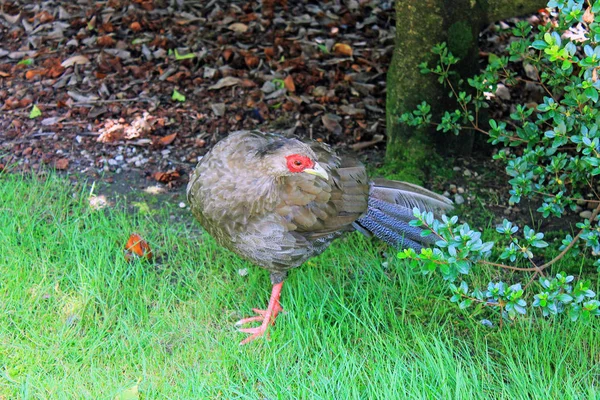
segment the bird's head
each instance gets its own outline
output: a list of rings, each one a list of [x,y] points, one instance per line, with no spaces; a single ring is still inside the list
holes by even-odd
[[[288,139],[269,144],[257,154],[266,170],[271,175],[276,177],[291,176],[298,174],[308,174],[317,176],[327,181],[329,177],[325,168],[316,161],[316,156],[309,146],[295,139]]]

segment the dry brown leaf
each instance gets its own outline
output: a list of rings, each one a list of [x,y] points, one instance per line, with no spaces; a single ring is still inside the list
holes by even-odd
[[[143,258],[148,260],[152,259],[153,255],[149,245],[139,234],[132,233],[126,243],[124,254],[126,260],[130,261],[135,258]]]
[[[333,133],[337,135],[341,133],[342,132],[342,128],[339,122],[342,118],[338,116],[333,114],[324,114],[322,117],[322,121],[326,129]]]
[[[163,183],[169,183],[177,180],[181,177],[180,176],[179,172],[176,170],[169,170],[171,171],[163,172],[156,172],[151,176],[157,181]]]
[[[67,169],[69,164],[69,160],[67,158],[64,158],[57,160],[55,164],[55,168],[58,170],[65,170]]]
[[[27,80],[31,80],[35,78],[36,76],[41,75],[45,75],[47,71],[46,69],[34,69],[26,72],[25,77]]]
[[[7,78],[5,77],[9,77],[11,76],[10,73],[5,72],[1,71],[0,72],[0,77]]]
[[[172,143],[175,139],[177,135],[177,133],[173,133],[173,134],[168,135],[160,138],[158,141],[159,144],[165,146],[166,146]]]
[[[97,39],[97,44],[100,46],[105,47],[109,47],[114,46],[116,42],[115,39],[108,35],[104,35],[106,36],[102,36]]]
[[[142,28],[139,22],[134,22],[130,24],[130,29],[135,32],[137,32],[141,31]]]
[[[224,87],[228,87],[236,85],[240,83],[241,79],[234,77],[225,77],[220,79],[217,83],[213,85],[208,88],[210,90],[215,90],[220,89]]]
[[[585,23],[590,24],[594,22],[594,14],[591,7],[588,7],[585,11],[583,16],[582,18]]]
[[[287,90],[291,92],[295,92],[295,84],[292,76],[290,75],[288,75],[284,80],[284,84]]]
[[[86,57],[82,55],[75,55],[63,61],[61,64],[62,67],[67,68],[76,64],[86,64],[90,63],[89,59]]]
[[[259,59],[257,56],[253,55],[247,55],[244,60],[247,67],[251,69],[256,68],[259,64]]]
[[[233,23],[227,28],[237,33],[244,33],[248,30],[248,26],[246,24],[240,23]]]
[[[350,57],[354,54],[353,53],[352,47],[346,44],[341,43],[337,43],[333,46],[333,50],[335,54],[342,55]]]

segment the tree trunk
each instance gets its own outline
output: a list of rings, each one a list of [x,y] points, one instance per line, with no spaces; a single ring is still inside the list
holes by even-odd
[[[399,122],[399,117],[402,113],[414,110],[418,104],[425,101],[431,105],[435,117],[455,106],[447,97],[447,89],[442,86],[432,74],[424,75],[420,73],[418,65],[424,62],[432,63],[435,57],[430,51],[435,44],[446,41],[450,51],[461,60],[455,69],[463,79],[478,73],[478,51],[477,38],[481,29],[488,24],[495,21],[532,12],[545,6],[547,0],[396,0],[396,42],[393,56],[387,77],[387,98],[386,111],[388,139],[386,157],[388,163],[396,164],[406,172],[406,178],[418,182],[422,176],[422,170],[434,149],[434,143],[443,144],[445,149],[453,147],[455,151],[470,151],[473,140],[462,135],[449,144],[447,140],[451,135],[445,135],[443,140],[435,140],[431,129],[409,127]]]

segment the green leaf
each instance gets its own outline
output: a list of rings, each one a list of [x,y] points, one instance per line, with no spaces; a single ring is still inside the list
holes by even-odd
[[[175,58],[177,61],[189,59],[192,59],[196,57],[195,53],[189,53],[181,55],[180,55],[176,49],[175,48],[174,55],[175,53]]]
[[[22,65],[29,66],[33,64],[33,59],[23,59],[16,64],[18,65]]]
[[[176,90],[174,89],[172,96],[172,100],[178,101],[180,102],[184,102],[186,101],[186,97],[182,94]]]
[[[41,111],[37,106],[38,105],[33,105],[32,109],[31,109],[29,117],[30,119],[34,119],[43,115]]]
[[[595,103],[596,102],[598,101],[598,96],[599,98],[598,92],[594,87],[590,87],[586,89],[585,88],[584,94]]]

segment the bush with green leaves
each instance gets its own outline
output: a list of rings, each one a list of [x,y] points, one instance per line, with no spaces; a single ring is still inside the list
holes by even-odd
[[[521,229],[507,219],[496,229],[502,240],[483,243],[480,233],[465,223],[459,225],[457,217],[437,219],[432,214],[415,209],[412,224],[423,228],[423,235],[435,235],[438,239],[434,248],[422,250],[420,254],[410,249],[400,252],[399,258],[411,260],[425,273],[438,272],[451,283],[452,299],[463,309],[476,304],[497,308],[504,318],[513,319],[527,313],[528,306],[538,310],[545,316],[566,312],[572,320],[585,320],[600,315],[600,305],[589,281],[575,281],[573,277],[560,272],[552,278],[546,277],[544,271],[568,254],[587,252],[600,273],[600,227],[598,223],[600,196],[596,181],[600,171],[600,111],[599,102],[600,78],[600,1],[552,0],[547,4],[557,16],[556,22],[537,27],[536,33],[526,20],[519,22],[511,32],[518,38],[511,42],[504,56],[491,55],[485,71],[465,82],[456,77],[451,68],[459,60],[451,54],[445,44],[439,44],[432,51],[440,58],[436,65],[421,64],[422,73],[436,74],[440,83],[446,85],[459,107],[452,112],[447,112],[436,122],[427,103],[422,103],[415,111],[401,115],[401,121],[412,126],[435,125],[437,130],[457,134],[466,129],[486,135],[491,143],[500,147],[494,158],[505,163],[510,185],[510,204],[518,203],[524,198],[541,197],[542,203],[537,211],[545,218],[560,218],[568,209],[575,210],[578,204],[594,205],[590,215],[577,224],[578,233],[564,237],[558,254],[545,263],[534,261],[545,257],[548,243],[544,241],[544,234],[526,226]],[[481,110],[488,107],[489,93],[495,93],[499,83],[511,86],[523,81],[539,85],[546,95],[540,104],[517,104],[509,120],[482,122]],[[485,289],[470,288],[466,281],[453,283],[469,273],[474,264],[530,273],[529,282],[509,285],[503,282],[490,282]],[[511,67],[518,63],[529,73],[527,79],[517,75]],[[537,286],[538,293],[528,289]],[[489,261],[493,257],[499,258],[498,262]]]

